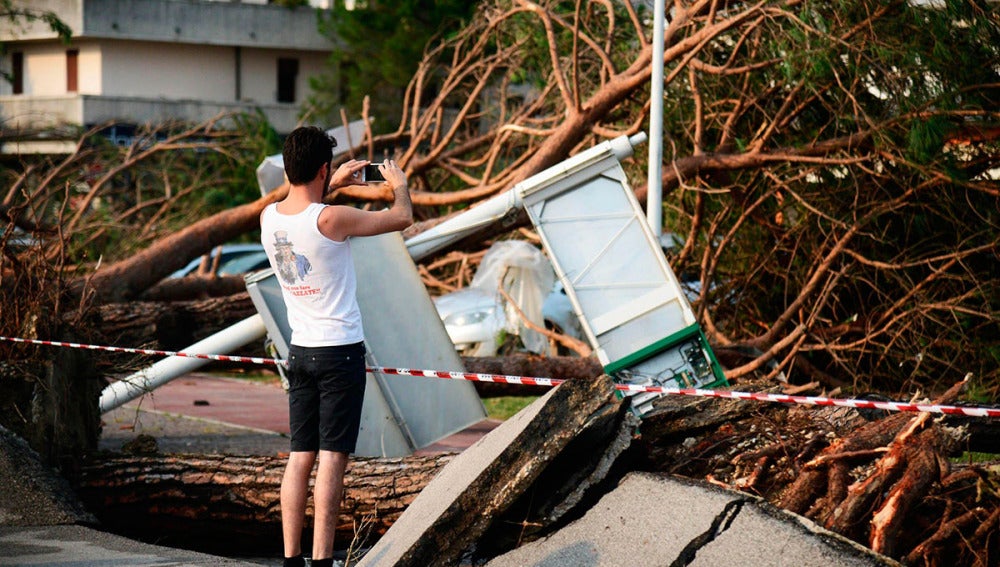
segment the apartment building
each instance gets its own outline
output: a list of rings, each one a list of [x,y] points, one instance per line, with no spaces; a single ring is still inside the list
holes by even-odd
[[[53,12],[73,30],[71,42],[65,45],[44,22],[16,26],[0,21],[0,39],[7,48],[0,65],[14,80],[0,82],[0,137],[3,141],[0,153],[56,152],[68,142],[39,140],[39,133],[67,124],[90,126],[112,122],[128,126],[174,119],[201,121],[227,111],[260,109],[280,134],[293,130],[308,92],[309,77],[326,71],[326,60],[332,48],[331,41],[318,33],[316,6],[304,6],[293,9],[266,4],[266,0],[222,1],[184,0],[15,0],[15,4]]]

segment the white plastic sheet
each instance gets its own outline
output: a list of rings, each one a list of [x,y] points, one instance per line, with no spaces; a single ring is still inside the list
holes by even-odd
[[[539,327],[544,327],[542,308],[546,296],[552,289],[555,282],[555,274],[550,262],[543,252],[528,242],[513,240],[496,242],[486,253],[470,285],[499,296],[500,285],[517,306],[505,304],[507,326],[506,331],[519,336],[526,349],[535,353],[544,353],[548,348],[548,342],[545,336],[529,328],[517,312],[518,307],[528,320]]]

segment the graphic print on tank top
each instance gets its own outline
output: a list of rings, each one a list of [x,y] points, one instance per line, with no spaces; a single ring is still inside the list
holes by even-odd
[[[286,231],[274,231],[275,258],[278,273],[290,292],[295,295],[308,295],[312,293],[318,293],[319,289],[304,285],[295,285],[299,282],[304,282],[312,267],[307,257],[293,251],[294,243],[290,242]]]

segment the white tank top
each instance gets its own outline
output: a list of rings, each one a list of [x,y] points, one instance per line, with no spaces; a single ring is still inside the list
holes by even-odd
[[[275,203],[266,207],[261,217],[261,240],[275,274],[280,284],[290,327],[292,331],[291,344],[306,347],[333,346],[357,343],[364,339],[361,315],[356,298],[356,277],[349,240],[339,242],[328,238],[319,231],[318,218],[326,205],[314,203],[298,214],[288,215],[278,212]]]

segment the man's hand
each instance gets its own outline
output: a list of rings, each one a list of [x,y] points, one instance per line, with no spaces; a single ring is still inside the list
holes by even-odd
[[[407,187],[407,179],[405,174],[401,168],[392,160],[387,159],[378,166],[386,182],[394,189]]]
[[[329,189],[336,189],[342,187],[354,185],[363,185],[365,184],[361,177],[361,171],[369,162],[366,160],[357,160],[353,159],[344,163],[335,171],[330,180]]]
[[[393,192],[394,199],[390,208],[374,211],[364,210],[344,205],[337,205],[324,208],[319,219],[319,229],[326,237],[336,241],[342,241],[353,236],[371,236],[405,229],[413,223],[412,205],[405,172],[393,161],[387,159],[377,166],[385,179],[381,187],[388,186]],[[361,161],[358,170],[369,162]],[[360,176],[356,176],[356,183],[360,183]]]

